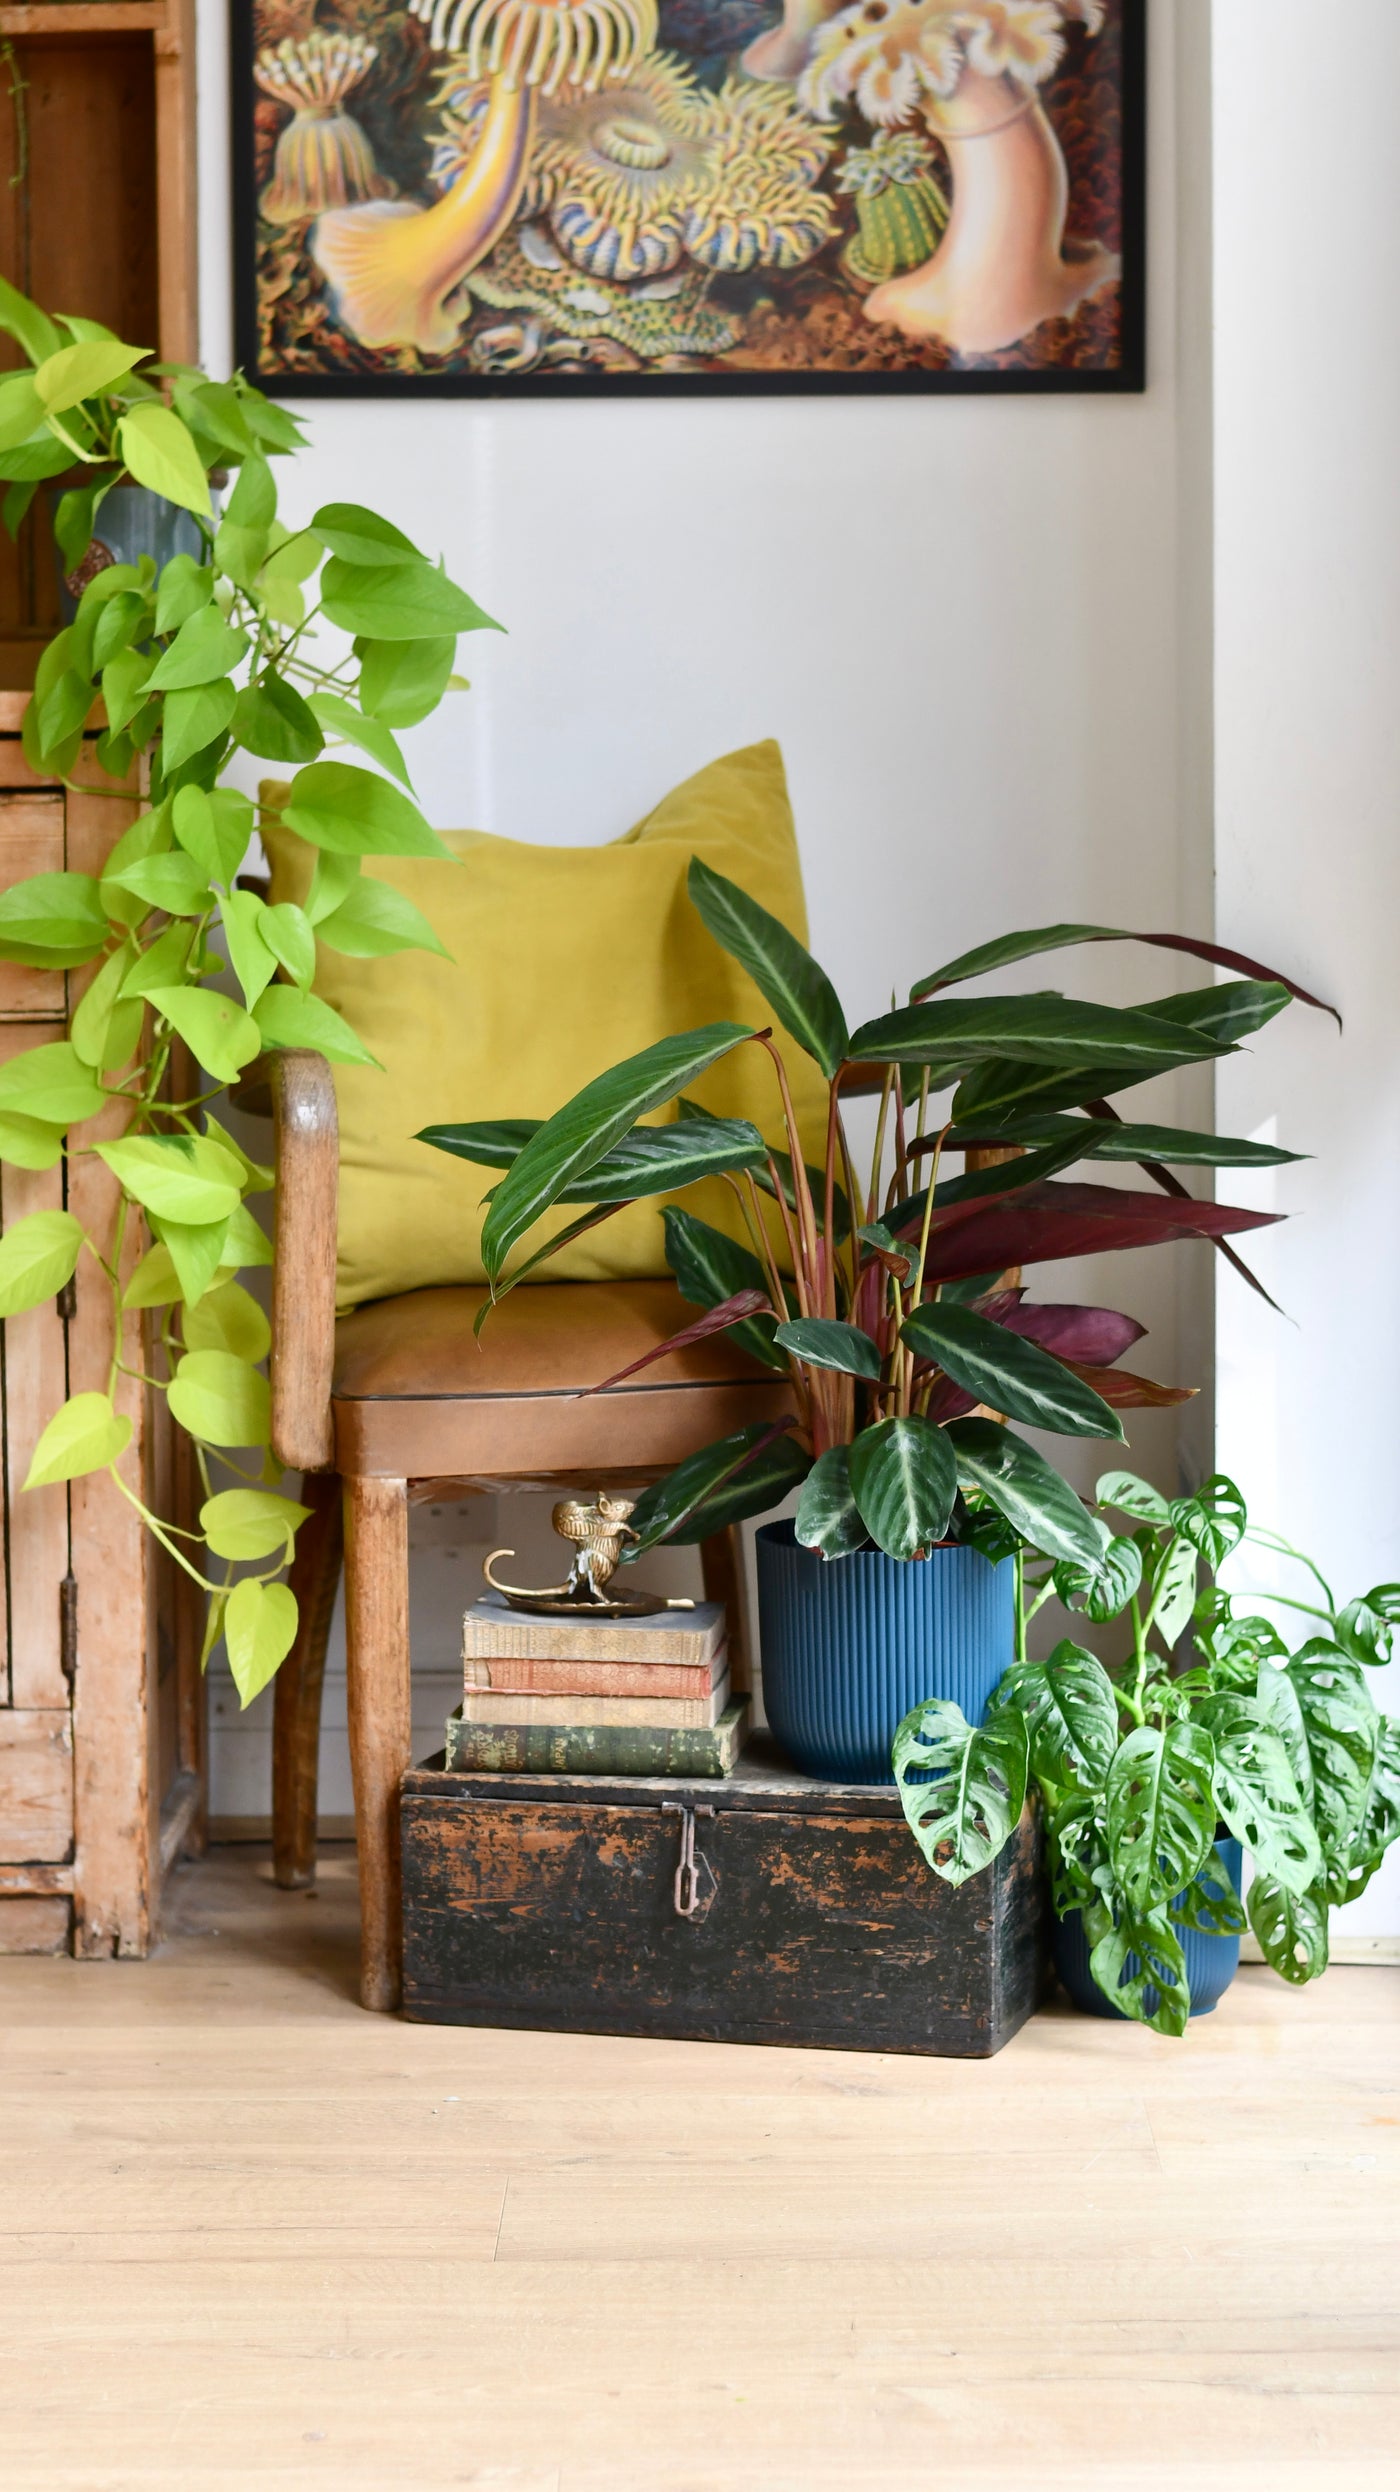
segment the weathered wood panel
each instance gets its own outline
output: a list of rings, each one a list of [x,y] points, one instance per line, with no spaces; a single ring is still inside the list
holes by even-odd
[[[7,889],[33,875],[61,872],[64,862],[64,801],[60,792],[11,796],[0,809],[0,889]],[[0,962],[0,1017],[63,1021],[66,1011],[66,982],[64,973]],[[36,1038],[49,1038],[60,1033],[42,1030],[35,1033]]]
[[[23,1485],[40,1434],[67,1397],[66,1331],[55,1298],[4,1322],[4,1463],[8,1553],[10,1701],[18,1707],[68,1707],[69,1689],[63,1668],[61,1590],[69,1565],[68,1491],[62,1483],[25,1492]],[[0,1173],[0,1212],[5,1230],[36,1211],[63,1208],[63,1170],[33,1172],[6,1165]],[[6,1061],[41,1033],[0,1027],[0,1061]]]
[[[664,1800],[647,1786],[629,1801],[613,1786],[595,1801],[575,1782],[567,1799],[514,1792],[515,1777],[472,1777],[465,1793],[446,1775],[414,1771],[404,1780],[403,1835],[406,2013],[421,2020],[971,2056],[996,2052],[1032,2011],[1047,1982],[1045,1910],[1037,1822],[1029,1810],[1003,1860],[958,1891],[932,1876],[912,1844],[893,1794],[822,1788],[775,1781],[768,1793],[733,1783],[672,1783]],[[694,1845],[694,1886],[677,1885],[683,1850]]]
[[[71,1850],[73,1835],[73,1744],[69,1711],[0,1710],[0,1858],[19,1863],[66,1860]]]
[[[0,1955],[62,1955],[68,1952],[71,1920],[71,1904],[67,1896],[38,1895],[20,1897],[0,1896]]]

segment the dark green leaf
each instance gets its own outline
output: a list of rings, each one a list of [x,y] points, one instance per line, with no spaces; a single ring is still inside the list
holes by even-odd
[[[1125,1513],[1159,1528],[1169,1528],[1171,1519],[1168,1501],[1150,1484],[1125,1471],[1114,1470],[1099,1476],[1095,1492],[1096,1502]]]
[[[750,1168],[762,1157],[763,1145],[757,1129],[742,1120],[713,1120],[704,1125],[636,1126],[581,1178],[564,1188],[554,1199],[565,1202],[617,1202],[680,1189],[703,1178],[729,1170]],[[431,1127],[416,1137],[458,1157],[487,1166],[509,1166],[541,1129],[539,1122],[514,1120],[476,1125]],[[513,1151],[503,1149],[505,1138],[515,1132],[521,1136]]]
[[[956,1126],[947,1138],[947,1148],[1016,1144],[1033,1149],[1073,1140],[1078,1142],[1085,1156],[1113,1162],[1140,1163],[1149,1159],[1177,1165],[1268,1167],[1298,1162],[1302,1155],[1255,1141],[1157,1125],[1131,1124],[1084,1116],[1048,1115],[1015,1118],[993,1130]]]
[[[964,1307],[927,1304],[917,1307],[904,1321],[902,1339],[922,1357],[934,1361],[953,1381],[980,1402],[1028,1425],[1067,1434],[1124,1437],[1121,1421],[1105,1401],[1059,1360],[1030,1340]]]
[[[1222,1693],[1203,1706],[1198,1717],[1215,1742],[1215,1795],[1220,1814],[1254,1859],[1258,1871],[1301,1895],[1322,1873],[1322,1855],[1306,1800],[1293,1773],[1287,1747],[1262,1705],[1241,1693]]]
[[[837,1444],[817,1458],[804,1483],[794,1522],[795,1536],[801,1545],[819,1550],[825,1560],[836,1559],[869,1546],[869,1538],[852,1494],[847,1446]]]
[[[1013,1707],[1025,1717],[1029,1732],[1031,1769],[1039,1780],[1062,1788],[1074,1784],[1094,1791],[1104,1784],[1118,1744],[1118,1702],[1116,1690],[1099,1660],[1068,1640],[1060,1642],[1045,1662],[1016,1662],[999,1683],[991,1701],[994,1709]]]
[[[848,1450],[849,1477],[856,1506],[873,1541],[891,1557],[908,1561],[941,1542],[947,1530],[957,1486],[957,1464],[945,1433],[922,1417],[889,1418],[862,1431]]]
[[[766,1275],[758,1258],[747,1248],[680,1207],[668,1206],[663,1212],[666,1259],[681,1294],[689,1303],[708,1308],[724,1303],[742,1288],[767,1288]],[[735,1328],[733,1338],[763,1364],[786,1374],[787,1357],[775,1346],[775,1326],[771,1318],[755,1318]]]
[[[1213,1848],[1204,1867],[1174,1903],[1172,1917],[1177,1923],[1207,1936],[1233,1937],[1241,1934],[1246,1926],[1245,1910],[1217,1846]]]
[[[1189,1030],[1220,1045],[1233,1045],[1257,1031],[1286,1007],[1289,1000],[1288,989],[1280,982],[1238,982],[1156,999],[1143,1009],[1158,1018]]]
[[[717,1023],[661,1041],[618,1064],[589,1084],[544,1124],[500,1182],[482,1230],[481,1253],[487,1274],[493,1282],[500,1276],[510,1249],[573,1181],[582,1179],[646,1113],[668,1102],[701,1073],[751,1035],[742,1024]]]
[[[1016,1711],[995,1712],[977,1729],[969,1725],[955,1704],[933,1699],[908,1714],[896,1729],[891,1759],[906,1820],[927,1863],[950,1884],[958,1886],[994,1861],[1019,1822],[1025,1798],[1028,1763],[1027,1733],[1024,1718]]]
[[[1214,1750],[1209,1734],[1189,1721],[1174,1721],[1161,1730],[1147,1724],[1130,1732],[1114,1756],[1107,1783],[1107,1838],[1115,1882],[1131,1912],[1146,1915],[1165,1905],[1200,1871],[1213,1846],[1217,1816],[1213,1787]]]
[[[1170,933],[1147,933],[1085,924],[1066,923],[1005,935],[962,955],[922,980],[910,992],[914,1002],[943,988],[1047,952],[1086,943],[1134,942],[1184,953],[1220,967],[1232,968],[1250,977],[1284,984],[1292,996],[1336,1015],[1333,1009],[1294,983],[1237,952],[1198,939]]]
[[[967,1418],[956,1421],[945,1431],[954,1449],[962,1485],[983,1491],[1024,1538],[1053,1558],[1069,1558],[1093,1569],[1100,1565],[1110,1537],[1105,1525],[1087,1511],[1069,1485],[1036,1450],[1011,1430],[990,1420]]]
[[[786,1349],[808,1365],[878,1381],[883,1370],[879,1350],[870,1336],[854,1325],[825,1318],[801,1317],[778,1326],[775,1338],[780,1347]]]
[[[631,1537],[624,1552],[623,1563],[631,1562],[657,1543],[677,1537],[699,1508],[726,1488],[737,1475],[778,1440],[772,1423],[756,1422],[705,1447],[679,1464],[666,1479],[643,1491],[630,1518]]]
[[[846,1052],[847,1033],[844,1015],[832,984],[802,944],[775,918],[726,878],[692,856],[686,884],[692,902],[711,936],[744,967],[782,1024],[831,1079]]]
[[[1247,1899],[1248,1920],[1267,1962],[1281,1977],[1299,1986],[1315,1979],[1327,1969],[1329,1950],[1329,1915],[1325,1900],[1315,1888],[1298,1897],[1268,1875],[1255,1875]]]
[[[717,1490],[700,1501],[668,1535],[670,1544],[701,1544],[742,1521],[772,1510],[807,1478],[812,1456],[787,1434],[774,1440]]]
[[[1165,1909],[1137,1912],[1123,1906],[1091,1948],[1090,1970],[1101,1991],[1120,2012],[1166,2035],[1179,2036],[1185,2031],[1191,2007],[1184,1952]]]
[[[1138,1070],[1141,1077],[1228,1052],[1228,1044],[1194,1032],[1189,1041],[1184,1026],[1148,1013],[1091,1005],[1051,994],[923,1004],[891,1013],[862,1026],[851,1036],[848,1052],[853,1060],[964,1068],[1002,1059],[1065,1070],[1107,1064]]]
[[[1361,1666],[1323,1639],[1310,1642],[1280,1670],[1262,1662],[1258,1676],[1258,1696],[1265,1715],[1282,1736],[1329,1866],[1345,1860],[1365,1811],[1379,1745],[1380,1720]]]
[[[1098,1624],[1119,1616],[1140,1587],[1143,1565],[1142,1551],[1133,1538],[1115,1537],[1109,1542],[1100,1572],[1069,1561],[1061,1561],[1054,1569],[1055,1588],[1061,1600],[1072,1610],[1079,1610]]]
[[[1389,1597],[1397,1591],[1395,1586],[1382,1586],[1350,1604],[1333,1619],[1336,1642],[1349,1657],[1369,1667],[1385,1666],[1391,1656],[1393,1603]]]
[[[1171,1521],[1215,1572],[1243,1537],[1247,1519],[1245,1503],[1239,1488],[1224,1475],[1216,1474],[1207,1479],[1192,1495],[1172,1501],[1169,1509]]]

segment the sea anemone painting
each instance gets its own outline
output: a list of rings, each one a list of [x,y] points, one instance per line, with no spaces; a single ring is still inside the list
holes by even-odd
[[[663,0],[295,0],[252,0],[235,14],[244,208],[238,232],[240,360],[262,386],[294,392],[385,386],[490,392],[700,388],[1133,388],[1142,386],[1142,0]]]

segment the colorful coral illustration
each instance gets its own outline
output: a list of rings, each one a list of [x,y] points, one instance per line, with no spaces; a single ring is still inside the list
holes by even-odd
[[[1141,152],[1135,143],[1141,0],[527,0],[253,0],[243,139],[250,213],[240,234],[242,358],[264,384],[532,386],[575,379],[638,386],[679,374],[736,386],[959,378],[959,386],[1136,386]]]

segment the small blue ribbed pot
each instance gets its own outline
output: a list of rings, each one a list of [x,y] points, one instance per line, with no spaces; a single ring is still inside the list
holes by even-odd
[[[200,560],[205,542],[193,515],[143,486],[119,485],[106,495],[97,516],[92,547],[103,549],[108,559],[125,564],[136,564],[144,553],[150,555],[159,569],[178,552],[186,552]],[[61,575],[60,602],[65,621],[71,623],[77,612],[77,598]],[[90,553],[82,573],[87,578],[105,566],[101,550]],[[61,489],[55,488],[49,497],[56,510]],[[54,553],[62,576],[62,556]]]
[[[830,1780],[889,1785],[891,1743],[898,1724],[916,1705],[933,1697],[957,1701],[970,1723],[980,1722],[991,1693],[1014,1657],[1015,1560],[994,1566],[976,1550],[962,1546],[935,1547],[923,1560],[897,1561],[874,1549],[828,1561],[797,1543],[791,1520],[762,1526],[756,1536],[763,1693],[768,1721],[782,1746],[801,1769]]]
[[[1210,1936],[1183,1925],[1172,1912],[1173,1921],[1183,1946],[1192,2018],[1212,2012],[1236,1975],[1240,1956],[1240,1936]],[[1087,2014],[1126,2021],[1122,2010],[1110,2003],[1094,1979],[1090,1967],[1090,1951],[1078,1910],[1053,1925],[1052,1948],[1056,1973],[1074,2005]],[[1242,1874],[1242,1846],[1222,1830],[1217,1839],[1218,1850],[1238,1895]],[[1138,1969],[1136,1957],[1128,1957],[1126,1969],[1135,1974]]]

